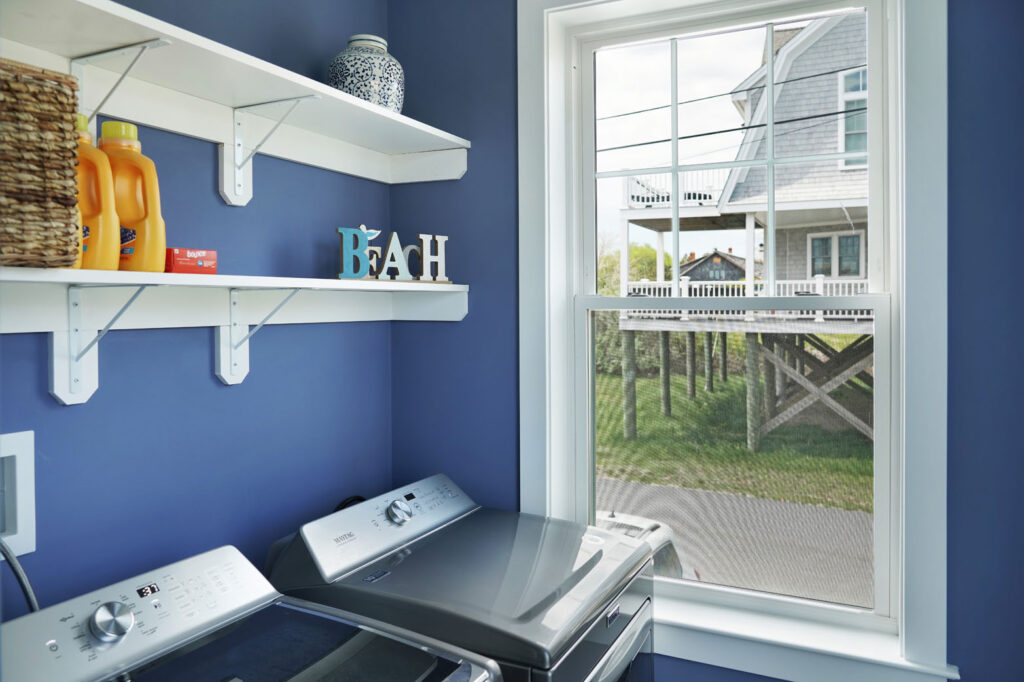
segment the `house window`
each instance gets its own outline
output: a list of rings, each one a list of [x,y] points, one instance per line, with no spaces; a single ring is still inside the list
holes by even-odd
[[[839,73],[841,107],[844,113],[840,117],[840,149],[845,152],[863,152],[867,150],[867,99],[868,95],[867,78],[867,69],[862,69]],[[861,157],[843,159],[842,163],[847,167],[863,167],[866,163],[866,159]]]
[[[852,234],[848,232],[825,234],[808,234],[808,266],[809,276],[823,275],[828,278],[862,278],[864,269],[863,231],[858,230]]]
[[[811,276],[821,275],[832,276],[832,239],[828,237],[811,238],[812,249],[811,252]]]

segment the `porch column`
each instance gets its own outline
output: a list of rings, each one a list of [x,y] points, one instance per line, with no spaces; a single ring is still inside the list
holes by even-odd
[[[659,338],[660,371],[661,387],[661,413],[666,416],[671,416],[671,363],[670,340],[670,332],[666,331],[659,331]]]
[[[758,334],[749,332],[745,334],[746,344],[746,361],[745,365],[746,393],[746,424],[747,446],[749,451],[756,452],[759,447],[761,422],[761,398],[760,394]]]
[[[656,249],[657,253],[656,270],[656,282],[665,282],[664,261],[664,233],[659,231],[656,234]]]
[[[635,330],[622,330],[622,395],[623,417],[623,435],[626,440],[634,440],[637,436],[636,390],[637,367],[636,362]]]
[[[754,295],[754,264],[756,251],[755,234],[755,222],[753,213],[747,213],[745,216],[745,226],[746,248],[747,253],[745,278],[746,284],[746,296],[750,297]]]
[[[629,267],[629,225],[628,220],[623,220],[620,229],[620,296],[624,297],[628,295]]]

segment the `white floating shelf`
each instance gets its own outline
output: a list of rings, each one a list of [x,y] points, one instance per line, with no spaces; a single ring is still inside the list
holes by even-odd
[[[248,372],[249,331],[255,332],[264,324],[287,324],[374,321],[460,321],[468,312],[468,285],[439,283],[188,274],[0,267],[0,333],[51,333],[51,371],[50,392],[63,404],[85,403],[99,385],[97,343],[91,343],[109,330],[196,327],[216,327],[216,374],[226,384],[240,383]]]
[[[342,92],[323,84],[108,0],[4,0],[0,5],[0,55],[70,72],[70,59],[157,39],[166,40],[168,45],[147,51],[99,113],[231,146],[237,126],[235,109],[261,103],[311,96],[318,98],[303,101],[260,149],[260,153],[388,183],[457,179],[465,173],[469,141]],[[134,50],[121,56],[107,58],[80,68],[82,109],[91,113],[135,56]],[[245,146],[253,148],[285,111],[285,105],[271,105],[243,113]]]

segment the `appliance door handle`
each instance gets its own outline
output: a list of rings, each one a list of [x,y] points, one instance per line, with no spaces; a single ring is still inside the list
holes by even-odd
[[[652,629],[651,604],[649,598],[634,616],[631,621],[598,663],[584,682],[613,682],[618,680],[648,640]]]

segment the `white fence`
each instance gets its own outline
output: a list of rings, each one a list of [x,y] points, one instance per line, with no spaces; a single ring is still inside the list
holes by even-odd
[[[729,169],[709,169],[680,173],[679,177],[680,207],[704,206],[713,206],[717,204],[728,178]],[[632,208],[666,207],[671,205],[671,173],[630,176],[625,184],[626,191],[625,206]]]
[[[776,296],[851,296],[868,292],[868,280],[832,279],[819,275],[811,279],[801,280],[781,280],[776,282]],[[691,281],[684,276],[680,280],[679,297],[725,297],[766,296],[764,282],[754,281],[752,294],[748,294],[746,281]],[[625,311],[629,317],[653,318],[717,319],[728,318],[734,319],[748,316],[746,312],[709,310],[691,311],[665,310]],[[777,311],[774,316],[824,320],[865,319],[871,317],[871,310],[809,310],[805,311]],[[628,283],[628,296],[655,297],[672,297],[672,282],[637,281]]]

